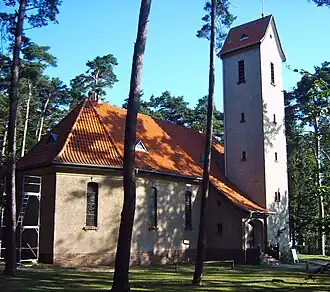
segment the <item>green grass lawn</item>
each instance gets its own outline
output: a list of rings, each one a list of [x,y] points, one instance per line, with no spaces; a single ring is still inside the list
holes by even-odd
[[[330,263],[330,256],[314,255],[299,254],[298,256],[299,260],[307,261],[305,260],[312,261],[321,261],[319,260],[325,261],[329,261]]]
[[[179,272],[175,272],[172,266],[159,266],[144,268],[136,267],[131,270],[132,291],[153,291],[158,292],[162,291],[166,292],[183,290],[184,291],[274,291],[329,291],[330,283],[330,274],[317,276],[315,280],[311,280],[305,281],[305,277],[309,274],[302,270],[285,270],[278,268],[264,267],[260,266],[248,267],[239,266],[232,270],[230,268],[214,266],[206,266],[205,271],[203,285],[202,287],[194,287],[190,285],[193,273],[193,265],[181,266]],[[20,270],[18,278],[7,278],[1,275],[0,278],[0,291],[52,291],[56,290],[67,291],[91,291],[108,290],[111,288],[113,273],[113,269],[63,269],[51,267],[38,266]],[[4,268],[0,266],[1,271]]]

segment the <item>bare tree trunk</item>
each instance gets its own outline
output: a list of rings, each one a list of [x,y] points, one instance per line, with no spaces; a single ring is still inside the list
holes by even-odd
[[[5,274],[15,276],[17,267],[16,258],[16,209],[15,211],[16,205],[15,175],[16,167],[16,123],[18,99],[19,79],[19,70],[22,35],[25,11],[26,0],[20,0],[18,15],[15,32],[15,41],[13,51],[13,60],[11,72],[11,82],[9,94],[9,99],[10,103],[9,108],[8,133],[8,144],[7,175],[6,180],[7,184],[6,186],[7,196],[5,204],[6,246]]]
[[[130,253],[132,233],[134,219],[136,198],[135,163],[136,126],[137,122],[137,115],[139,104],[139,99],[141,88],[141,82],[144,54],[146,45],[148,26],[148,21],[152,0],[141,0],[137,37],[134,49],[130,86],[125,129],[124,154],[124,199],[123,208],[121,214],[121,219],[115,264],[114,280],[113,282],[112,291],[130,291],[129,282],[129,273]]]
[[[27,134],[28,125],[29,115],[30,107],[30,103],[32,96],[32,85],[30,81],[28,81],[28,90],[29,90],[27,103],[26,104],[26,113],[24,125],[23,137],[22,142],[21,157],[23,157],[25,153],[26,136]]]
[[[194,275],[192,283],[194,285],[201,285],[202,281],[203,265],[205,249],[205,215],[206,209],[209,190],[209,179],[211,160],[212,139],[213,129],[213,119],[214,101],[215,79],[215,57],[216,35],[216,13],[217,1],[213,0],[211,2],[211,27],[210,50],[209,82],[208,106],[207,119],[207,124],[205,140],[204,158],[203,175],[202,187],[201,196],[201,204],[200,217],[198,238],[196,259]]]
[[[7,121],[4,128],[3,138],[2,145],[1,153],[2,157],[4,157],[6,150],[7,137],[8,131],[8,121]]]
[[[94,89],[93,95],[94,101],[98,102],[99,100],[99,93],[97,89],[95,87],[95,91]],[[95,85],[96,87],[98,83],[99,75],[100,71],[98,69],[97,71],[94,79],[95,81]]]
[[[319,131],[319,118],[315,116],[314,121],[314,125],[315,143],[316,165],[317,163],[317,188],[319,199],[319,218],[322,223],[319,228],[319,244],[320,252],[322,255],[326,255],[326,236],[324,222],[325,215],[324,202],[324,197],[320,189],[321,185],[322,185],[321,168],[321,143],[320,139],[321,139]]]
[[[47,98],[47,99],[44,106],[41,116],[40,122],[40,126],[38,136],[38,141],[42,140],[41,139],[43,128],[44,121],[45,115],[49,101],[50,101],[50,98]]]

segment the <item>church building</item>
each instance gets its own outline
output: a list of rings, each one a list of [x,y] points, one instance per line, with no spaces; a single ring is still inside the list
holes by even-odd
[[[212,149],[210,192],[207,204],[206,233],[206,260],[233,260],[238,263],[254,262],[272,244],[279,245],[280,249],[289,249],[287,164],[286,159],[286,142],[284,124],[284,102],[282,78],[282,63],[285,59],[273,16],[267,16],[231,29],[220,53],[223,64],[225,145],[214,139]],[[17,191],[21,196],[18,209],[18,228],[20,232],[20,260],[33,258],[41,262],[70,266],[108,265],[114,263],[123,199],[123,156],[126,110],[106,103],[98,103],[86,98],[48,133],[19,161],[17,169]],[[196,253],[199,222],[200,200],[205,135],[192,129],[160,120],[138,113],[136,152],[137,199],[131,250],[131,264],[171,263],[177,260],[193,260]]]

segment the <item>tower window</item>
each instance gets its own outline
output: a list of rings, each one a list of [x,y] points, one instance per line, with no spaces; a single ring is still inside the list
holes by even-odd
[[[273,123],[276,124],[277,124],[276,117],[275,113],[274,115],[273,113]]]
[[[278,154],[279,153],[275,152],[275,162],[279,161],[278,160]]]
[[[275,202],[280,202],[281,201],[281,197],[279,189],[276,193],[275,191]]]
[[[275,85],[275,80],[274,69],[274,65],[271,61],[270,66],[271,64],[271,84]]]
[[[238,60],[238,84],[245,83],[245,71],[244,60],[240,60],[239,62]]]
[[[245,116],[244,112],[240,114],[242,115],[241,116],[240,123],[244,123],[245,121]]]
[[[241,159],[242,161],[246,161],[247,160],[246,157],[246,151],[242,151],[242,155]]]
[[[221,223],[218,223],[217,226],[217,234],[221,236],[223,235],[223,227]]]
[[[98,203],[98,191],[99,187],[98,183],[93,182],[89,182],[87,185],[87,198],[86,217],[86,226],[91,227],[97,227]]]
[[[185,194],[185,229],[188,230],[192,230],[192,195],[191,191],[186,191]]]
[[[152,187],[148,199],[148,206],[149,224],[149,230],[156,230],[157,228],[157,189],[156,187]]]

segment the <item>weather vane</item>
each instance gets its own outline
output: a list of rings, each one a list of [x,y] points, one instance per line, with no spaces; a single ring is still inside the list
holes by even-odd
[[[264,0],[261,0],[262,4],[262,17],[264,17]]]

